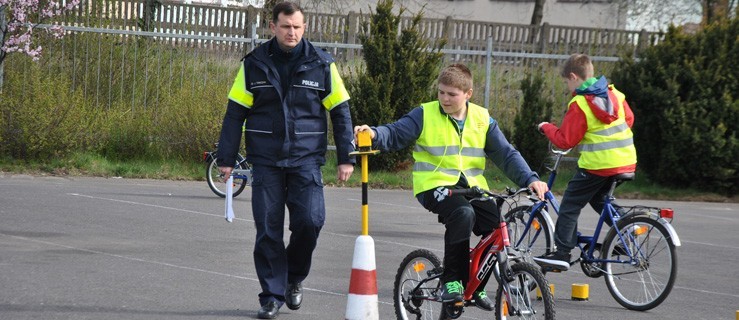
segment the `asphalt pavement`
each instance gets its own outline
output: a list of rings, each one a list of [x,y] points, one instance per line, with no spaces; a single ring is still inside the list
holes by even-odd
[[[259,306],[257,298],[260,288],[253,266],[252,253],[255,232],[250,207],[250,188],[234,199],[235,221],[229,224],[224,218],[224,200],[214,195],[204,181],[197,182],[81,177],[45,177],[0,173],[0,319],[254,319]],[[620,203],[672,207],[675,212],[674,226],[683,244],[678,250],[678,277],[672,293],[662,305],[645,313],[625,310],[609,294],[602,279],[587,278],[576,265],[568,272],[546,275],[554,285],[557,319],[739,319],[739,203],[675,202],[625,199]],[[326,188],[327,220],[315,252],[312,271],[305,283],[305,296],[302,309],[295,311],[282,307],[279,319],[344,319],[355,239],[361,232],[361,188]],[[414,249],[425,248],[441,256],[443,249],[443,227],[432,214],[422,208],[407,190],[378,190],[369,188],[370,235],[374,239],[380,319],[394,319],[392,289],[395,273],[403,257]],[[589,283],[590,300],[571,301],[572,283]],[[581,216],[580,228],[591,233],[598,215],[588,208]],[[461,319],[493,319],[494,314],[468,307]],[[496,282],[492,281],[487,290],[494,297]]]

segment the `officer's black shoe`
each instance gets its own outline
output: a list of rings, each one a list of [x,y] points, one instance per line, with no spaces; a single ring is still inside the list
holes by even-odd
[[[280,305],[275,301],[270,301],[261,307],[261,308],[258,312],[258,318],[261,319],[272,319],[276,318],[279,313],[279,311]]]
[[[288,285],[287,291],[285,295],[287,307],[292,310],[296,310],[300,308],[302,301],[303,293],[302,283],[298,282],[296,283],[292,283]]]

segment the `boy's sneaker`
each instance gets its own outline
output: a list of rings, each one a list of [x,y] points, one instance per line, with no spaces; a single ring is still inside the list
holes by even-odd
[[[493,309],[492,301],[489,299],[485,290],[481,290],[483,291],[478,291],[474,293],[475,305],[480,308],[487,311],[492,311]]]
[[[442,302],[459,302],[463,301],[463,287],[461,281],[451,281],[444,284],[441,295]]]
[[[565,271],[569,270],[571,254],[557,251],[545,255],[532,258],[536,263],[545,268],[551,268],[558,271]]]

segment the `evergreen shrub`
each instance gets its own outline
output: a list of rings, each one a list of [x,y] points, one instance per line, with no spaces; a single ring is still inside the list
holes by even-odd
[[[708,25],[694,35],[683,34],[679,28],[670,27],[662,43],[645,50],[638,61],[628,56],[614,72],[613,80],[626,97],[635,114],[634,138],[638,156],[638,168],[655,181],[664,185],[680,187],[707,188],[720,193],[736,194],[739,187],[739,175],[737,161],[739,157],[739,141],[737,137],[739,126],[739,35],[739,19],[735,18]]]
[[[545,95],[547,91],[544,86],[544,79],[541,72],[535,73],[527,73],[525,78],[521,82],[521,89],[523,96],[521,106],[514,119],[514,131],[511,137],[511,141],[527,162],[531,168],[541,173],[543,169],[541,166],[549,157],[548,139],[537,132],[536,125],[544,121],[550,121],[552,116],[553,102],[549,97]]]
[[[416,14],[408,26],[399,28],[404,9],[400,9],[398,14],[393,14],[393,0],[381,0],[377,4],[375,13],[371,15],[370,22],[362,24],[362,33],[358,36],[363,46],[364,66],[354,68],[346,82],[351,98],[353,123],[357,125],[366,124],[374,126],[394,122],[415,107],[436,97],[432,86],[437,77],[443,55],[440,51],[445,44],[443,40],[432,45],[429,40],[423,37],[419,26],[423,13]],[[383,153],[372,158],[371,162],[374,169],[395,171],[407,168],[412,160],[411,147],[395,152]]]

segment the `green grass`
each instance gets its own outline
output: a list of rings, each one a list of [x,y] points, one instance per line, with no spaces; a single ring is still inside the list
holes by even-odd
[[[53,159],[47,162],[14,160],[7,158],[0,159],[0,171],[21,174],[71,176],[90,176],[136,178],[176,180],[204,180],[205,170],[205,165],[201,163],[178,161],[134,160],[122,161],[110,159],[99,155],[88,153],[75,153],[67,157]]]
[[[65,176],[90,176],[201,181],[205,180],[205,163],[199,162],[152,160],[136,160],[120,161],[89,153],[75,153],[67,157],[54,159],[46,162],[36,161],[31,162],[0,158],[0,171],[19,174]],[[642,175],[638,175],[635,181],[624,184],[617,189],[617,197],[624,199],[642,199],[688,201],[735,202],[739,202],[739,196],[729,197],[702,191],[670,188],[657,185],[649,181]],[[393,189],[412,190],[412,180],[411,169],[395,172],[368,171],[369,189]],[[348,182],[338,183],[336,177],[336,162],[330,151],[327,162],[323,168],[324,182],[326,186],[347,187],[361,187],[361,168],[358,164]],[[485,173],[491,189],[500,191],[507,187],[515,187],[514,183],[504,177],[500,170],[492,166]],[[557,182],[553,190],[556,195],[561,197],[568,181],[574,172],[572,168],[559,169]],[[544,172],[542,180],[548,178]],[[372,155],[369,159],[371,169]]]

